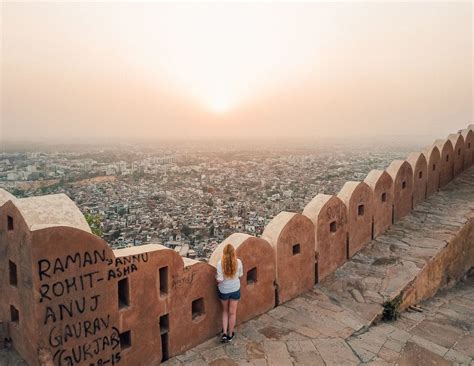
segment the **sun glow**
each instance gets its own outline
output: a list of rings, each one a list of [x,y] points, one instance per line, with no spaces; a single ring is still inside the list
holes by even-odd
[[[176,94],[191,99],[205,109],[216,114],[220,114],[235,110],[237,105],[242,106],[272,90],[277,85],[285,85],[297,75],[306,75],[312,68],[314,58],[320,46],[315,35],[325,23],[324,17],[319,21],[315,31],[313,16],[306,16],[297,9],[289,9],[285,4],[270,13],[264,4],[230,5],[225,6],[219,5],[192,4],[188,6],[179,4],[162,6],[158,12],[140,13],[139,21],[121,37],[120,45],[130,50],[126,53],[128,61],[137,70],[146,70],[148,80],[156,79],[152,83],[158,87],[164,85],[175,90]],[[297,18],[299,27],[292,26],[282,27],[282,24],[292,23],[288,18],[288,11]],[[300,27],[304,29],[313,29],[313,32],[299,32]]]
[[[2,47],[0,62],[2,68],[0,120],[10,121],[0,127],[2,140],[14,139],[79,137],[187,137],[234,136],[246,137],[338,135],[339,131],[357,135],[363,130],[384,134],[403,134],[414,125],[398,121],[418,121],[417,133],[424,134],[435,125],[441,133],[444,121],[471,118],[472,112],[472,19],[470,2],[421,2],[409,5],[404,2],[284,2],[238,1],[200,2],[108,1],[98,2],[34,2],[6,1],[1,13]],[[456,118],[452,118],[454,105]]]
[[[208,101],[208,106],[211,111],[217,114],[222,114],[228,112],[231,108],[232,106],[230,100],[224,96],[218,96],[214,97]]]

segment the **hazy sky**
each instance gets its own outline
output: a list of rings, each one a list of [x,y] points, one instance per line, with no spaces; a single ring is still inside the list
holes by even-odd
[[[473,111],[472,78],[472,50],[473,16],[471,3],[436,2],[258,3],[113,3],[7,2],[1,4],[2,62],[1,98],[1,138],[5,141],[22,140],[107,138],[234,137],[308,137],[379,134],[426,134],[442,136],[472,122]]]

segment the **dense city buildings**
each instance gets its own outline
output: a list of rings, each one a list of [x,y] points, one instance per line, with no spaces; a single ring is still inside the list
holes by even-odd
[[[112,247],[117,248],[153,243],[160,243],[176,250],[184,257],[207,259],[217,244],[234,231],[260,236],[266,224],[281,211],[301,212],[307,203],[318,193],[336,194],[347,180],[362,181],[371,169],[385,169],[392,160],[405,157],[420,144],[400,143],[356,146],[347,141],[327,141],[318,145],[289,143],[276,145],[271,143],[255,145],[221,144],[166,143],[166,147],[158,148],[149,145],[87,146],[64,149],[60,147],[38,147],[33,151],[10,149],[0,153],[0,186],[20,197],[64,192],[78,205],[97,234],[103,236]]]

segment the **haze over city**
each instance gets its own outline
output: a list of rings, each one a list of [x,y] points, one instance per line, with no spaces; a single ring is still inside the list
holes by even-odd
[[[435,2],[271,3],[116,3],[2,2],[2,22],[1,141],[105,141],[113,139],[292,138],[316,138],[330,136],[418,135],[441,136],[472,120],[472,2]]]

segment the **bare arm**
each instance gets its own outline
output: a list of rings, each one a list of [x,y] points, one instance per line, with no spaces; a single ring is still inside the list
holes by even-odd
[[[224,279],[222,271],[222,267],[219,262],[217,265],[217,269],[216,280],[217,284],[223,283]]]
[[[238,265],[239,263],[238,268],[238,276],[239,278],[243,276],[243,265],[241,261],[239,259]]]

